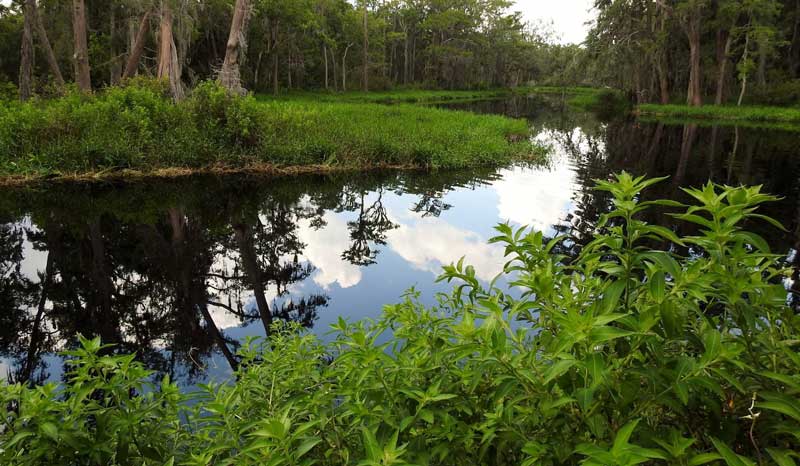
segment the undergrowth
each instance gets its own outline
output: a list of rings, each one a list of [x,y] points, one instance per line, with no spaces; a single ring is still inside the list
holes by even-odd
[[[546,465],[724,464],[738,466],[774,463],[783,466],[796,464],[800,439],[800,317],[787,303],[783,271],[763,239],[743,228],[751,221],[775,222],[756,213],[759,205],[774,199],[755,188],[714,186],[686,190],[696,203],[687,207],[672,201],[641,202],[641,192],[656,181],[623,175],[597,186],[614,196],[593,240],[574,258],[559,253],[570,246],[570,238],[547,239],[540,232],[500,225],[492,242],[503,245],[508,259],[503,274],[512,279],[509,290],[479,281],[474,268],[460,262],[445,268],[441,279],[455,284],[434,309],[421,306],[413,289],[400,304],[386,306],[381,321],[338,322],[330,345],[291,326],[276,327],[268,340],[250,340],[239,353],[241,364],[233,380],[204,387],[200,394],[183,395],[169,379],[148,386],[148,373],[132,356],[115,354],[96,339],[82,339],[63,383],[36,387],[13,385],[0,388],[3,427],[0,436],[0,460],[7,465],[113,464],[118,465],[347,465],[443,465],[447,464]],[[642,212],[656,207],[674,209],[676,219],[697,225],[698,235],[678,237],[673,231],[640,221]]]

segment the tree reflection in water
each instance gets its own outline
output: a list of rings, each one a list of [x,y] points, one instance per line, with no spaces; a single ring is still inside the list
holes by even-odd
[[[490,172],[452,172],[436,177],[415,173],[377,173],[356,178],[312,176],[273,180],[238,177],[217,178],[201,177],[172,181],[138,183],[120,188],[113,185],[56,185],[51,187],[7,190],[0,205],[0,354],[8,363],[8,380],[37,383],[62,375],[62,360],[53,354],[75,346],[75,334],[98,335],[120,352],[134,352],[153,370],[191,384],[203,377],[214,352],[221,354],[231,369],[239,365],[235,353],[240,341],[227,335],[218,322],[224,318],[230,328],[232,319],[242,325],[259,322],[267,334],[274,319],[289,320],[310,328],[331,299],[325,293],[297,293],[291,287],[308,279],[316,268],[302,257],[306,246],[299,238],[299,224],[306,221],[314,229],[325,228],[325,211],[356,213],[356,219],[348,223],[351,244],[340,255],[351,263],[363,266],[375,263],[378,247],[386,243],[386,232],[395,228],[383,204],[384,191],[420,194],[412,209],[429,204],[431,216],[440,214],[442,203],[438,200],[454,186],[491,180]],[[37,269],[31,277],[26,269]]]

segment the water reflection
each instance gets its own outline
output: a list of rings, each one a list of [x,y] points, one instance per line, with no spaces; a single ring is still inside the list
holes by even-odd
[[[63,361],[54,354],[75,344],[74,334],[99,335],[122,351],[135,352],[148,366],[187,385],[228,374],[238,364],[234,353],[246,335],[264,335],[274,319],[292,320],[323,334],[340,315],[354,319],[377,316],[383,304],[394,302],[412,284],[430,299],[448,286],[432,283],[441,266],[466,255],[481,279],[489,280],[502,269],[503,250],[487,243],[497,222],[533,225],[551,235],[570,232],[577,240],[563,246],[565,254],[574,254],[591,236],[599,216],[611,209],[608,195],[593,190],[594,180],[622,170],[653,176],[671,176],[648,194],[651,198],[684,198],[680,186],[697,186],[709,179],[731,184],[765,184],[764,190],[784,197],[764,212],[782,221],[795,234],[783,234],[769,227],[759,231],[780,253],[798,249],[800,159],[795,148],[799,134],[780,130],[688,125],[645,124],[634,121],[605,121],[569,108],[563,100],[521,99],[470,104],[469,110],[504,113],[529,119],[536,138],[552,146],[554,156],[546,166],[463,172],[346,174],[270,179],[243,177],[205,177],[129,184],[57,185],[2,191],[0,208],[0,377],[35,383],[62,378]],[[687,225],[674,225],[671,217],[651,211],[649,220],[689,234]]]

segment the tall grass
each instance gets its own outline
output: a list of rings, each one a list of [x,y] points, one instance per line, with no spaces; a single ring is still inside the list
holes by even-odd
[[[213,83],[200,84],[186,101],[174,104],[157,84],[146,83],[122,88],[112,88],[93,96],[71,95],[58,99],[28,103],[10,102],[0,105],[0,176],[32,177],[54,175],[92,173],[126,169],[146,172],[171,168],[199,169],[212,167],[239,168],[243,167],[316,165],[353,168],[392,166],[451,168],[502,164],[520,158],[538,157],[544,152],[528,141],[528,125],[522,120],[406,105],[389,106],[366,103],[342,103],[305,99],[258,101],[251,97],[232,97]]]
[[[796,108],[761,106],[728,106],[706,105],[698,107],[683,105],[642,104],[637,107],[638,115],[660,118],[664,117],[711,120],[748,121],[787,122],[800,123],[800,109]]]

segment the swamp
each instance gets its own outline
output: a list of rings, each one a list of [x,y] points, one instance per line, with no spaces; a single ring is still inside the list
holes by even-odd
[[[525,465],[797,465],[800,451],[800,3],[777,0],[578,1],[553,7],[561,19],[549,24],[540,0],[351,1],[347,0],[152,0],[98,1],[0,0],[0,463],[11,465]]]

